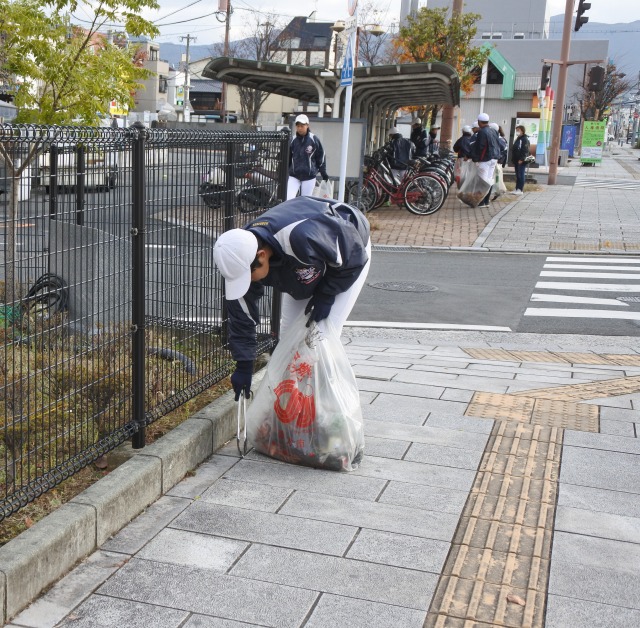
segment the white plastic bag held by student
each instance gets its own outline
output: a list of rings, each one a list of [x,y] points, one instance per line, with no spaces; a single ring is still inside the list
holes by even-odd
[[[359,395],[355,377],[337,332],[328,319],[306,328],[307,316],[303,314],[292,324],[284,340],[278,344],[267,366],[267,372],[247,413],[248,437],[255,449],[269,456],[292,463],[330,470],[350,471],[358,467],[364,451],[364,434]]]
[[[330,179],[326,181],[322,180],[316,186],[313,191],[312,196],[332,200],[334,197],[334,188],[333,183]]]

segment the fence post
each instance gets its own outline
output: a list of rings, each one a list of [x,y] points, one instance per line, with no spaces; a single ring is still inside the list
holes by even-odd
[[[145,307],[146,303],[145,282],[145,191],[146,184],[145,163],[146,129],[140,121],[131,126],[137,131],[132,148],[132,226],[131,230],[132,242],[132,328],[133,332],[132,345],[132,401],[133,419],[139,427],[132,437],[132,449],[142,449],[145,444],[146,391],[145,370],[146,349],[145,332]]]
[[[59,150],[57,144],[52,144],[50,148],[49,184],[49,218],[55,221],[57,213],[58,191],[57,171]]]
[[[285,134],[280,143],[280,151],[282,167],[280,179],[278,185],[277,197],[281,203],[287,199],[288,173],[289,156],[290,146],[290,137],[289,130],[285,129]]]
[[[82,145],[78,145],[75,150],[76,152],[76,224],[81,226],[84,225],[85,176],[85,147]]]

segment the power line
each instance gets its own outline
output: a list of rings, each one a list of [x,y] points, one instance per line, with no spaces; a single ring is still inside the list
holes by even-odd
[[[203,0],[194,0],[196,1],[192,2],[184,7],[178,9],[166,15],[159,18],[157,18],[156,23],[159,21],[171,16],[188,8],[195,5],[202,1]]]

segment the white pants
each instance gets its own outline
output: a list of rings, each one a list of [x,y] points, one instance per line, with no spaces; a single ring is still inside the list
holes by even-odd
[[[478,170],[478,174],[483,180],[492,185],[495,183],[495,168],[497,163],[496,159],[485,162],[477,162]]]
[[[328,318],[339,333],[341,333],[343,326],[355,304],[368,275],[371,259],[371,243],[369,242],[365,248],[369,258],[358,278],[354,284],[346,291],[337,295]],[[282,338],[286,332],[288,327],[305,309],[310,299],[296,300],[288,294],[283,293],[282,300],[280,332]],[[319,325],[322,327],[322,320]]]
[[[305,181],[301,181],[295,177],[289,176],[287,188],[287,200],[295,198],[300,190],[301,196],[311,196],[316,184],[316,178]]]

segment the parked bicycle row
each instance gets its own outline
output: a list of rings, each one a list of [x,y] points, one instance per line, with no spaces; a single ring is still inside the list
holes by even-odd
[[[417,215],[427,215],[434,214],[443,206],[451,186],[454,182],[454,155],[446,158],[436,154],[408,159],[404,163],[399,157],[392,141],[365,157],[362,188],[355,182],[347,185],[346,196],[347,202],[356,205],[365,213],[380,207],[388,202],[395,205],[403,205],[410,212]]]

